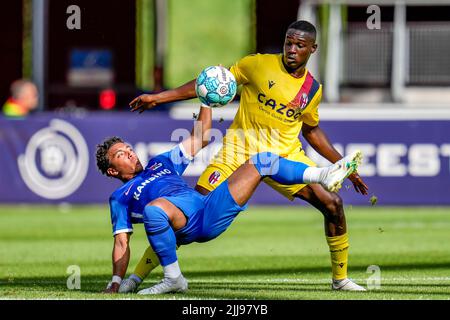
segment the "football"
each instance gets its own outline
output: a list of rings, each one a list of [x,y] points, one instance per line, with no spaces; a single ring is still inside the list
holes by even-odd
[[[199,75],[196,80],[196,93],[201,102],[213,108],[224,106],[234,98],[237,90],[237,83],[232,73],[227,69],[221,66],[211,66],[204,69]]]

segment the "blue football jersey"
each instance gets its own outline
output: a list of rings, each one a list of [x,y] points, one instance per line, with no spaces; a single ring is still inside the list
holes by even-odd
[[[181,177],[183,173],[192,159],[185,151],[181,143],[169,151],[161,154],[151,159],[145,169],[135,177],[127,182],[113,193],[109,199],[112,225],[113,235],[120,233],[133,231],[133,223],[143,223],[143,211],[146,205],[157,198],[179,196],[197,201],[201,201],[202,196],[187,184]]]

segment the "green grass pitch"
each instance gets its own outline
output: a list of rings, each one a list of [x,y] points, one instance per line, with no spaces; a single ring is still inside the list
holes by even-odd
[[[369,265],[379,266],[381,274],[380,288],[361,293],[336,292],[330,291],[330,263],[328,250],[323,232],[323,219],[316,210],[305,207],[253,207],[242,213],[225,233],[211,242],[181,247],[178,252],[181,267],[189,282],[189,293],[155,297],[128,295],[111,296],[100,293],[111,277],[111,253],[113,241],[107,206],[0,206],[0,299],[206,299],[396,299],[450,299],[450,208],[420,208],[346,207],[346,213],[350,239],[349,276],[365,287],[373,274],[366,271]],[[142,225],[137,225],[131,240],[131,258],[129,270],[130,273],[148,244]],[[72,265],[80,266],[81,290],[68,290],[67,285],[67,268]],[[163,276],[160,266],[146,280],[142,288],[156,283]]]

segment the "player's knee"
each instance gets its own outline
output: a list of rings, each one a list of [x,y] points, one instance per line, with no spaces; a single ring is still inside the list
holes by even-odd
[[[274,156],[275,155],[271,152],[267,151],[268,152],[261,152],[254,155],[250,158],[250,163],[255,164],[267,164],[271,162]]]
[[[143,215],[143,221],[147,231],[156,231],[153,229],[158,229],[164,226],[168,225],[168,223],[169,219],[166,213],[160,208],[156,206],[148,205],[147,205],[144,210]]]
[[[333,194],[331,198],[326,202],[326,206],[327,210],[330,214],[334,216],[343,215],[343,203],[342,199],[339,195],[335,194]]]
[[[270,175],[272,174],[274,170],[274,166],[278,164],[278,160],[279,156],[271,152],[263,152],[253,155],[250,159],[250,164],[253,164],[261,176],[265,176]]]

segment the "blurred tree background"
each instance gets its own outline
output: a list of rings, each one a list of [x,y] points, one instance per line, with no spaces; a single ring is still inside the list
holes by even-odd
[[[228,67],[237,60],[255,50],[255,43],[254,0],[217,0],[213,1],[195,0],[168,0],[167,41],[164,75],[164,87],[175,87],[194,78],[205,66],[221,64]]]

